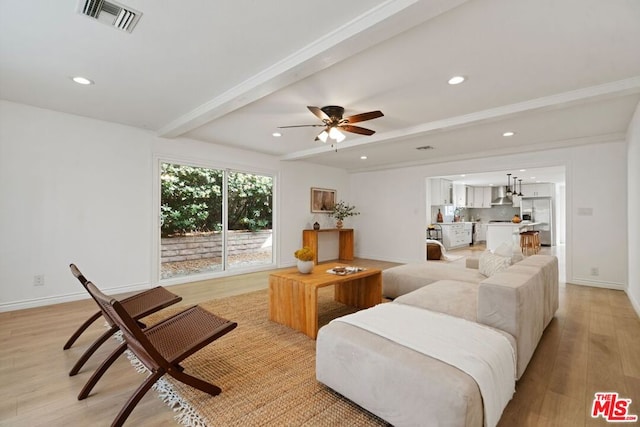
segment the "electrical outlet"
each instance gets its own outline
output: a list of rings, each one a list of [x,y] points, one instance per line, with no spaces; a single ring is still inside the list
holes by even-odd
[[[599,269],[596,267],[592,267],[590,271],[590,274],[593,276],[598,276],[599,274]]]
[[[44,275],[35,275],[33,281],[34,286],[44,286],[45,282],[45,278]]]

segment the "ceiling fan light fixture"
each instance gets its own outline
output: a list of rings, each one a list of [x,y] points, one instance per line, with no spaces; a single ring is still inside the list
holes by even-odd
[[[343,135],[342,134],[336,127],[331,127],[329,131],[329,137],[336,140],[338,139],[339,135]]]
[[[324,143],[326,143],[329,136],[329,133],[325,130],[324,130],[318,135],[318,139],[319,139]]]

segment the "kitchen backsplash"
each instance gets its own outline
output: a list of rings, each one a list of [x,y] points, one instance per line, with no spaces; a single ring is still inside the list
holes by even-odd
[[[516,208],[509,206],[496,206],[491,208],[458,208],[461,221],[478,221],[487,222],[491,220],[511,220],[515,214],[520,214],[520,208]],[[438,209],[440,209],[443,215],[444,222],[453,222],[455,208],[451,207],[431,207],[431,222],[436,224]]]

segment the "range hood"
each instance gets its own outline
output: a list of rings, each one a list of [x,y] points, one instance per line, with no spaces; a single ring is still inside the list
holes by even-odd
[[[506,194],[508,188],[504,186],[498,187],[492,187],[492,199],[491,206],[512,205],[513,203],[511,197]]]

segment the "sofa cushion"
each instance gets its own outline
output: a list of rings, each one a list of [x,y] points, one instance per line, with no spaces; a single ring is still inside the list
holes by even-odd
[[[453,263],[438,261],[423,261],[425,262],[412,263],[386,269],[382,272],[383,282],[383,295],[389,298],[395,298],[440,280],[447,279],[474,283],[478,283],[486,278],[478,270],[465,268],[463,264],[459,265]]]
[[[506,242],[502,242],[493,252],[494,254],[510,258],[511,260],[511,264],[514,264],[524,259],[520,247],[514,244],[510,244]]]
[[[496,273],[506,270],[511,264],[511,258],[502,256],[495,254],[488,250],[483,252],[480,256],[479,261],[479,272],[483,275],[487,277],[493,276]]]
[[[477,319],[477,301],[478,285],[474,283],[450,280],[440,280],[428,286],[423,287],[394,299],[394,303],[399,303],[416,306],[422,308],[451,315],[475,322]]]

